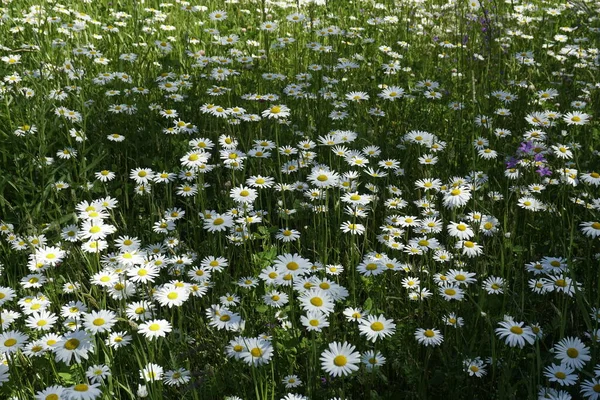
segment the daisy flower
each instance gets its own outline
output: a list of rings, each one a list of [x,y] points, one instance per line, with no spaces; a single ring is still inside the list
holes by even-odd
[[[329,322],[326,315],[318,311],[309,311],[306,316],[301,316],[300,320],[302,324],[308,331],[312,331],[321,332],[323,327],[329,327]]]
[[[246,349],[241,354],[241,358],[248,364],[252,366],[259,366],[265,364],[269,362],[273,355],[273,347],[269,341],[259,338],[247,338],[244,342]]]
[[[281,229],[279,231],[275,237],[283,242],[292,242],[298,240],[300,237],[300,232],[294,229],[292,229],[285,227],[287,228]]]
[[[600,399],[600,378],[596,377],[588,380],[583,381],[580,386],[580,392],[586,399],[591,400],[596,400]]]
[[[553,364],[546,367],[544,372],[544,376],[548,378],[550,382],[556,382],[563,386],[570,386],[575,384],[578,379],[578,375],[575,373],[575,369],[571,367],[563,363],[559,365]]]
[[[459,186],[447,191],[444,195],[443,202],[444,206],[450,208],[454,208],[461,207],[467,204],[471,197],[471,190],[466,186]]]
[[[283,105],[279,104],[281,105],[274,105],[269,108],[270,109],[264,110],[261,114],[264,118],[274,119],[287,118],[290,114],[290,110],[287,106]]]
[[[302,381],[299,379],[297,375],[287,375],[282,379],[282,383],[284,384],[287,389],[294,388],[302,385]]]
[[[215,214],[212,218],[208,218],[204,219],[203,228],[210,232],[218,232],[225,231],[230,228],[234,225],[234,221],[232,216],[225,214]]]
[[[94,383],[99,383],[103,382],[103,380],[111,375],[110,368],[106,365],[93,365],[88,368],[86,372],[86,377]]]
[[[183,287],[169,283],[158,289],[154,294],[154,298],[159,302],[161,306],[168,306],[169,308],[181,306],[189,297],[189,290],[185,286]]]
[[[276,258],[274,264],[273,264],[280,274],[284,274],[289,273],[295,277],[304,275],[310,271],[310,267],[311,265],[310,261],[302,257],[297,254],[292,254],[287,254],[281,255]]]
[[[366,336],[368,340],[374,342],[379,339],[385,338],[385,337],[393,335],[395,331],[396,325],[391,319],[385,319],[383,315],[376,317],[374,315],[370,315],[365,318],[359,321],[359,330],[362,335]]]
[[[257,191],[254,189],[246,187],[239,185],[241,186],[231,189],[230,194],[233,200],[238,203],[247,204],[252,203],[258,196]]]
[[[65,392],[66,396],[71,400],[92,400],[98,398],[102,393],[99,383],[90,384],[82,383],[66,389]]]
[[[474,236],[474,232],[470,226],[462,222],[456,223],[458,222],[450,222],[447,226],[447,231],[450,236],[459,238],[461,240],[468,240]]]
[[[356,352],[354,346],[346,342],[342,343],[334,342],[328,345],[329,349],[322,352],[320,359],[322,368],[333,377],[346,376],[359,369],[358,364],[360,361],[360,353]]]
[[[443,341],[443,336],[439,330],[433,328],[429,329],[418,328],[415,332],[414,336],[419,343],[426,346],[430,346],[434,347],[440,345]]]
[[[106,332],[110,332],[114,324],[117,322],[115,313],[111,311],[107,310],[102,310],[98,311],[92,311],[91,313],[84,315],[83,320],[83,324],[86,330],[87,330],[93,334]]]
[[[94,351],[94,346],[88,333],[80,330],[66,333],[55,345],[52,349],[54,351],[57,361],[62,361],[69,366],[73,360],[77,363],[81,362],[81,359],[87,359],[89,355],[88,353]]]
[[[286,304],[288,303],[288,295],[282,292],[276,291],[272,291],[268,293],[266,293],[263,297],[263,301],[268,305],[276,308],[280,308]]]
[[[329,314],[334,311],[334,305],[333,300],[328,292],[323,290],[319,288],[311,288],[310,290],[306,291],[300,296],[299,300],[303,309],[307,311],[318,311],[324,314]]]
[[[506,280],[501,277],[489,276],[483,283],[483,288],[490,294],[500,294],[504,293],[504,288],[506,285]]]
[[[474,359],[467,359],[463,361],[464,369],[470,376],[483,377],[487,372],[485,369],[485,362],[478,357]]]
[[[106,345],[112,347],[113,349],[117,349],[126,346],[131,342],[132,338],[131,336],[126,334],[126,332],[112,332],[105,341]]]
[[[152,340],[158,337],[165,337],[168,332],[169,334],[172,330],[172,327],[170,323],[163,319],[157,319],[153,320],[150,320],[139,325],[138,328],[138,332],[143,334],[146,339]]]
[[[368,94],[366,92],[354,91],[346,94],[345,97],[346,99],[351,101],[358,102],[365,100],[367,100],[370,98]]]
[[[352,223],[349,221],[345,221],[340,227],[340,229],[345,233],[350,233],[353,235],[363,235],[366,229],[364,225],[356,223]]]
[[[163,380],[164,383],[170,386],[179,386],[184,384],[190,381],[191,377],[190,371],[183,368],[179,368],[176,370],[171,370],[164,373]]]
[[[12,330],[0,334],[0,354],[10,354],[15,353],[25,345],[29,338],[30,337],[18,331]]]
[[[559,360],[564,364],[577,370],[581,370],[587,362],[591,360],[590,349],[584,345],[580,339],[575,337],[568,337],[561,340],[558,344],[554,346],[554,350],[555,358]]]
[[[581,229],[584,235],[591,238],[595,238],[600,236],[600,222],[596,221],[590,221],[588,222],[584,222],[580,224]]]
[[[61,386],[57,385],[53,385],[46,388],[40,391],[36,392],[35,396],[35,400],[50,400],[54,399],[58,400],[66,398],[65,388]]]
[[[509,319],[499,322],[500,328],[495,329],[496,334],[502,339],[511,347],[517,347],[523,348],[526,343],[533,344],[535,340],[535,334],[530,327],[524,326],[524,322],[516,322],[509,318]]]
[[[163,376],[164,370],[162,366],[152,363],[148,363],[140,372],[140,378],[147,382],[152,382],[161,380]]]
[[[563,121],[567,123],[567,125],[583,125],[589,122],[590,116],[591,115],[577,111],[573,111],[575,112],[570,112],[566,113],[563,117]]]

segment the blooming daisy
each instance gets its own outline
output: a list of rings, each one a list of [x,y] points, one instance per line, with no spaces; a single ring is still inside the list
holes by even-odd
[[[550,382],[556,382],[563,386],[570,386],[575,384],[578,379],[578,375],[575,373],[575,369],[563,363],[559,365],[553,364],[545,368],[544,376],[548,378]]]
[[[414,336],[419,343],[426,346],[430,346],[434,347],[440,345],[443,341],[443,336],[439,330],[433,328],[429,329],[418,328],[415,332]]]
[[[584,234],[588,237],[593,238],[599,237],[600,235],[600,222],[596,221],[590,221],[588,222],[584,222],[580,224],[581,229]]]
[[[297,375],[287,375],[282,379],[282,383],[284,384],[287,389],[298,387],[302,385],[302,381],[299,379]]]
[[[580,339],[576,337],[568,337],[563,339],[557,344],[554,347],[555,358],[559,360],[564,364],[577,370],[581,370],[587,362],[591,360],[590,349],[584,345]]]
[[[273,348],[272,344],[268,341],[260,338],[247,338],[243,341],[246,348],[241,354],[241,359],[251,366],[259,366],[265,364],[269,362],[273,355]]]
[[[323,313],[327,315],[334,311],[334,304],[333,300],[328,292],[322,289],[318,288],[312,288],[302,293],[299,299],[302,308],[307,311],[318,311]]]
[[[281,104],[279,105],[274,105],[272,106],[268,109],[263,111],[261,114],[263,117],[271,119],[276,119],[285,118],[289,117],[291,110],[286,106]]]
[[[524,326],[524,322],[516,322],[510,318],[506,319],[506,320],[499,322],[500,328],[495,329],[496,334],[502,339],[511,347],[517,347],[523,348],[526,343],[533,344],[535,340],[535,335],[530,327]]]
[[[359,330],[362,335],[366,336],[368,340],[374,342],[378,339],[384,338],[390,336],[394,334],[396,325],[391,319],[385,319],[383,315],[376,317],[374,315],[370,315],[365,318],[359,321]]]
[[[563,121],[567,123],[567,125],[583,125],[589,122],[590,116],[591,115],[577,111],[573,111],[575,112],[570,112],[566,113],[563,117]]]
[[[312,331],[321,332],[323,328],[329,326],[329,321],[327,320],[327,316],[319,311],[308,311],[306,316],[301,316],[300,320],[302,324],[308,331]]]
[[[463,365],[465,370],[470,376],[483,377],[487,372],[485,369],[485,363],[479,356],[474,359],[467,359],[463,361]]]
[[[322,368],[333,377],[342,376],[346,376],[359,369],[358,364],[360,361],[360,353],[356,352],[354,346],[346,342],[342,343],[334,342],[328,345],[329,349],[322,352],[320,359]]]
[[[179,368],[175,370],[170,370],[166,372],[163,377],[163,382],[170,386],[179,386],[184,384],[190,381],[191,377],[190,371],[183,368]]]
[[[455,208],[465,206],[471,198],[471,190],[466,186],[459,186],[445,192],[443,200],[444,206],[451,208]]]
[[[77,363],[81,362],[81,359],[87,359],[89,355],[88,353],[94,351],[94,346],[88,333],[81,330],[78,330],[66,333],[52,348],[55,354],[57,361],[63,361],[69,366],[73,360]]]
[[[0,334],[0,353],[6,354],[10,354],[15,353],[20,349],[28,342],[29,336],[26,335],[18,331],[12,330]]]
[[[158,337],[165,337],[167,333],[171,332],[172,328],[171,324],[167,321],[163,319],[157,319],[153,320],[149,320],[143,323],[138,326],[138,332],[143,334],[146,339],[152,340]]]

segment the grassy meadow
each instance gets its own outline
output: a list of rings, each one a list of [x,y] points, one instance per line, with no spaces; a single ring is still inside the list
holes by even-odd
[[[600,399],[600,4],[590,0],[281,0],[175,1],[164,4],[154,0],[1,0],[0,9],[0,399],[46,400],[139,399],[295,400],[422,399]]]

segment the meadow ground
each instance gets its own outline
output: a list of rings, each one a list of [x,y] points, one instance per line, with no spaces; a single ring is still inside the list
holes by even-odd
[[[600,399],[600,182],[599,75],[600,4],[593,1],[455,0],[181,1],[1,0],[0,21],[0,398],[45,400],[114,399],[320,400],[347,399]]]

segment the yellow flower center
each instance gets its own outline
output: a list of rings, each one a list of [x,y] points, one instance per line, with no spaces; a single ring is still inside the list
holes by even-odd
[[[79,385],[75,385],[73,389],[78,392],[86,392],[90,389],[89,388],[87,384],[77,384]]]
[[[75,338],[70,338],[72,339],[67,340],[64,345],[64,348],[71,351],[76,349],[79,347],[80,343],[80,341],[79,340]],[[50,344],[49,341],[48,344]]]
[[[564,372],[560,371],[559,371],[555,373],[555,377],[559,379],[564,379],[566,378],[566,374]]]
[[[255,348],[251,349],[250,353],[252,356],[253,357],[258,357],[262,356],[263,353],[261,349],[259,348]]]
[[[371,271],[376,270],[377,268],[377,264],[373,263],[369,263],[368,265],[367,263],[366,270]]]
[[[384,329],[384,324],[378,321],[371,324],[371,329],[376,332],[381,331]]]
[[[566,353],[571,358],[577,358],[579,354],[578,350],[574,348],[569,348]]]
[[[315,298],[311,298],[310,301],[311,304],[316,307],[321,307],[323,304],[324,303],[322,299],[318,297],[313,297]]]
[[[334,365],[338,367],[342,367],[346,365],[347,364],[347,360],[346,356],[343,355],[339,355],[335,357],[333,361]]]
[[[567,285],[566,281],[563,279],[559,279],[555,281],[555,285],[559,287],[566,287]]]

